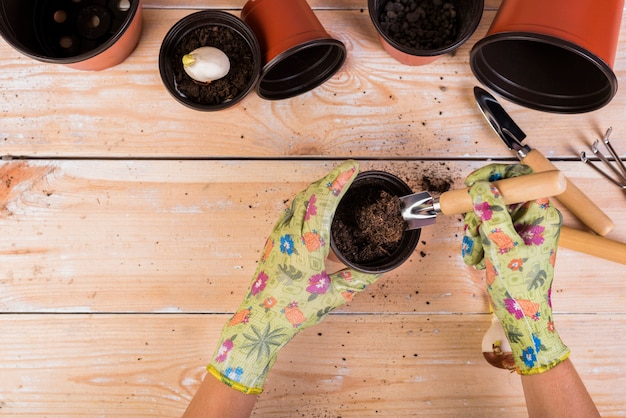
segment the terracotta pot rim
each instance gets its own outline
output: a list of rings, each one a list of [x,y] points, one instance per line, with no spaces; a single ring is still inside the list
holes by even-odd
[[[99,55],[105,52],[115,45],[126,33],[136,19],[142,19],[142,0],[131,2],[131,6],[128,11],[128,15],[120,29],[109,39],[90,51],[69,57],[52,57],[35,52],[30,48],[25,47],[22,43],[6,35],[4,29],[0,30],[0,34],[5,41],[20,52],[29,57],[42,62],[66,65],[74,64],[86,61]]]
[[[269,62],[263,66],[260,78],[257,84],[257,94],[261,97],[268,100],[273,100],[284,99],[296,96],[311,90],[321,85],[331,78],[341,68],[347,57],[347,52],[344,44],[339,40],[332,38],[319,38],[299,44],[282,52],[277,55]],[[273,70],[285,63],[286,60],[301,52],[318,47],[327,47],[328,49],[323,61],[318,61],[315,66],[308,67],[305,71],[295,72],[287,78],[292,81],[301,78],[305,79],[295,84],[285,83],[283,79],[278,81],[269,79]],[[272,83],[281,84],[276,88],[270,88]]]
[[[485,37],[476,43],[470,52],[470,66],[477,79],[486,86],[507,99],[523,106],[537,110],[558,113],[582,113],[599,109],[611,101],[618,89],[618,80],[612,69],[605,61],[589,50],[571,42],[555,36],[531,32],[499,32]],[[521,84],[515,80],[508,79],[505,75],[500,74],[489,64],[484,56],[484,49],[501,43],[503,44],[514,41],[522,41],[552,46],[575,58],[590,64],[595,71],[594,76],[603,80],[604,87],[592,95],[588,93],[578,95],[574,94],[568,95],[552,93],[535,89]],[[577,100],[582,103],[576,104]]]
[[[462,35],[451,44],[444,47],[433,49],[419,49],[413,48],[400,44],[387,34],[380,25],[378,13],[376,6],[379,0],[368,0],[368,7],[370,19],[382,41],[383,40],[391,47],[407,55],[418,57],[437,57],[453,51],[457,49],[467,41],[473,34],[476,30],[481,20],[484,7],[484,0],[477,0],[476,6],[481,10],[465,29]],[[433,59],[426,62],[431,62],[435,59]]]
[[[307,92],[323,84],[337,72],[345,61],[347,53],[343,43],[329,35],[306,0],[248,0],[242,8],[241,17],[254,31],[260,44],[263,59],[263,67],[256,91],[259,96],[268,100],[278,100],[290,98]]]

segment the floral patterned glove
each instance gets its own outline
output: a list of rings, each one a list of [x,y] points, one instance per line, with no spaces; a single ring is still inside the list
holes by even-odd
[[[374,282],[379,276],[346,269],[330,275],[325,271],[325,260],[329,252],[330,230],[332,219],[339,201],[358,173],[358,164],[354,161],[346,161],[333,170],[328,176],[314,183],[295,197],[290,208],[280,217],[267,241],[256,271],[245,298],[232,318],[225,324],[215,353],[207,369],[214,376],[230,386],[244,393],[253,394],[261,393],[265,379],[277,356],[278,351],[300,331],[319,322],[335,308],[351,300],[354,293],[361,291],[369,284]]]
[[[471,187],[469,193],[473,201],[474,211],[465,215],[465,233],[462,250],[464,260],[467,264],[486,269],[487,290],[493,310],[503,326],[511,347],[518,372],[522,374],[542,373],[554,367],[568,357],[569,349],[564,345],[554,327],[551,303],[551,290],[556,252],[562,218],[560,212],[545,199],[508,206],[504,205],[499,192],[489,181],[531,173],[531,169],[526,166],[493,164],[475,171],[466,180],[466,185]]]

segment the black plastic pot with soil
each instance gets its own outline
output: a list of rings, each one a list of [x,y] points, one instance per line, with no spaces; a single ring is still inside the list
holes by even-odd
[[[331,249],[340,262],[357,270],[369,273],[382,273],[397,268],[411,256],[419,241],[420,229],[406,230],[406,224],[401,214],[399,197],[413,193],[409,186],[396,176],[382,171],[366,171],[359,174],[341,200],[334,216],[331,228]]]
[[[173,26],[167,34],[162,44],[159,59],[159,67],[162,81],[172,96],[184,105],[197,110],[210,111],[222,110],[240,102],[255,86],[261,71],[261,54],[259,44],[252,30],[240,19],[226,12],[207,10],[189,15]],[[183,57],[203,47],[215,48],[226,55],[229,66],[226,75],[207,81],[194,79],[185,70]]]
[[[430,63],[439,57],[456,49],[461,45],[474,33],[481,19],[485,0],[369,0],[368,4],[371,20],[379,34],[380,41],[383,47],[390,55],[403,64],[412,65],[422,65]]]

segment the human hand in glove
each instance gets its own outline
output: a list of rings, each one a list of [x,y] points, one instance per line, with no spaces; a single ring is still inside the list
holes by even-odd
[[[321,321],[329,312],[351,300],[354,293],[361,291],[369,284],[374,282],[379,276],[348,269],[327,275],[325,263],[330,247],[330,230],[333,216],[340,200],[358,173],[358,162],[346,161],[338,166],[327,176],[314,183],[295,197],[291,205],[279,219],[266,242],[261,259],[243,301],[232,318],[223,327],[217,348],[207,369],[213,376],[235,389],[247,394],[261,393],[267,374],[277,358],[278,351],[300,331]]]
[[[487,291],[493,311],[501,323],[511,347],[518,372],[524,375],[542,373],[554,367],[569,356],[569,350],[562,342],[554,326],[551,302],[551,290],[557,246],[562,220],[560,212],[552,206],[547,198],[508,206],[504,205],[499,191],[488,182],[530,173],[532,169],[523,165],[492,164],[473,172],[466,180],[475,211],[465,214],[465,231],[462,250],[465,263],[486,270]]]

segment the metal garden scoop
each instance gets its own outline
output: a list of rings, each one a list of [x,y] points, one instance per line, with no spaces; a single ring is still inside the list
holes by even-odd
[[[467,188],[445,192],[437,199],[426,192],[420,192],[405,196],[400,198],[401,213],[407,224],[407,230],[420,228],[434,224],[438,214],[453,215],[466,213],[474,210]],[[563,173],[557,170],[551,170],[492,182],[499,190],[506,205],[549,197],[556,197],[560,198],[567,188],[567,179]],[[626,264],[626,244],[588,232],[578,230],[570,227],[562,226],[559,241],[559,246],[622,264]]]
[[[471,198],[468,193],[469,188],[446,191],[437,198],[433,197],[430,193],[425,191],[405,196],[400,198],[401,214],[407,224],[407,229],[417,229],[434,224],[438,213],[449,215],[462,214],[473,210]],[[564,192],[566,188],[566,179],[564,174],[555,170],[521,176],[492,182],[500,191],[505,204],[509,205],[542,198],[555,196]]]

